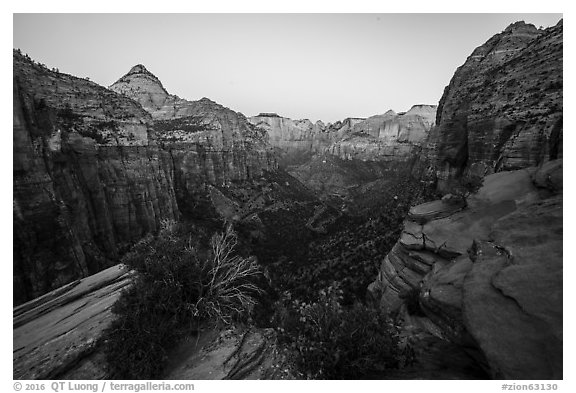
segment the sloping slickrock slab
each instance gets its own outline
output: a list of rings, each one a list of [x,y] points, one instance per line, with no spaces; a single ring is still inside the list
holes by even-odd
[[[130,284],[133,273],[122,265],[117,265],[75,282],[22,305],[14,309],[13,354],[13,379],[69,379],[73,378],[92,379],[105,377],[104,369],[97,370],[96,365],[101,363],[91,358],[99,335],[109,325],[113,318],[111,308],[123,289]],[[86,367],[82,372],[82,365],[91,361],[95,367]]]
[[[492,233],[494,243],[482,245],[477,252],[478,258],[464,282],[464,306],[463,311],[466,327],[476,340],[490,362],[494,377],[510,379],[562,379],[562,373],[562,221],[562,197],[558,196],[520,209],[497,222]]]
[[[165,379],[194,380],[251,379],[294,379],[291,369],[287,365],[285,356],[281,354],[275,344],[274,333],[271,329],[259,330],[250,330],[231,329],[221,332],[217,337],[209,337],[210,333],[205,335],[208,339],[205,345],[197,345],[180,363],[175,365]]]

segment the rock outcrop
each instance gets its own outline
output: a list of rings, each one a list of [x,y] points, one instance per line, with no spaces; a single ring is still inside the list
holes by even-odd
[[[97,344],[101,334],[110,324],[114,318],[111,308],[120,295],[122,290],[130,284],[133,273],[120,264],[104,270],[96,274],[69,284],[34,300],[14,308],[13,317],[13,379],[102,379],[106,377],[106,367],[104,355],[100,352]]]
[[[548,160],[562,158],[563,78],[563,24],[561,20],[556,26],[543,30],[522,22],[513,23],[501,33],[495,35],[471,54],[463,65],[458,68],[440,100],[435,127],[430,134],[428,142],[430,164],[439,181],[440,188],[448,188],[451,180],[468,175],[484,176],[495,172],[536,166]]]
[[[465,201],[449,198],[413,207],[405,223],[401,238],[383,261],[378,278],[369,288],[370,293],[385,310],[392,311],[400,309],[407,299],[416,296],[420,308],[430,321],[431,331],[445,339],[466,347],[479,349],[493,378],[522,379],[555,379],[562,377],[562,160],[555,160],[538,167],[502,172],[487,176],[481,189]]]
[[[199,338],[189,338],[173,356],[175,360],[166,374],[165,379],[188,380],[267,380],[296,379],[297,375],[292,364],[287,360],[286,349],[282,350],[277,343],[276,335],[273,329],[237,329],[231,328],[220,332],[214,331],[201,332]]]
[[[101,346],[102,334],[108,328],[115,317],[111,308],[121,294],[130,284],[135,273],[121,264],[104,270],[94,275],[76,281],[15,308],[13,314],[14,336],[13,379],[30,379],[93,380],[110,378],[105,355]],[[201,330],[197,336],[187,338],[169,354],[168,367],[163,379],[209,380],[214,379],[294,379],[293,366],[288,361],[284,352],[277,346],[275,332],[271,329],[253,329]]]
[[[13,184],[14,268],[14,303],[18,304],[79,278],[111,266],[125,248],[146,234],[157,230],[164,219],[176,219],[179,215],[168,157],[160,152],[152,125],[152,117],[136,103],[89,81],[49,70],[14,50]]]

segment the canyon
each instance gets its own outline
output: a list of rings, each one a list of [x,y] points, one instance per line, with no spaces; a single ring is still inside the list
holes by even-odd
[[[308,120],[294,120],[273,114],[262,114],[248,119],[255,125],[267,131],[270,136],[270,144],[274,146],[280,158],[279,164],[289,173],[311,189],[317,191],[324,200],[334,196],[340,202],[354,203],[354,198],[348,198],[361,186],[380,179],[409,174],[418,152],[435,122],[436,105],[414,105],[409,111],[399,113],[389,110],[382,115],[375,115],[366,119],[350,118],[334,123],[325,124],[320,121],[313,123]]]
[[[316,272],[299,284],[317,289],[333,279],[350,286],[376,308],[394,316],[419,355],[415,366],[387,378],[421,377],[519,379],[563,379],[563,267],[563,22],[544,30],[523,22],[514,23],[477,48],[455,72],[438,105],[418,104],[403,112],[388,111],[365,119],[348,118],[333,124],[289,119],[270,112],[248,117],[206,98],[194,102],[169,94],[158,78],[139,63],[107,89],[85,79],[49,70],[16,50],[13,54],[14,70],[13,172],[14,284],[14,378],[105,378],[104,358],[93,335],[101,334],[113,318],[111,307],[135,273],[119,263],[134,244],[174,221],[196,222],[216,231],[224,221],[233,224],[249,251],[264,266],[272,286],[276,276]],[[183,345],[185,363],[171,365],[167,377],[206,378],[217,369],[214,378],[296,378],[279,349],[272,328],[207,332],[199,338],[206,347]],[[425,352],[424,342],[443,349],[436,358]],[[394,214],[407,211],[399,228],[390,228]],[[354,283],[354,274],[369,276],[371,283]],[[446,372],[446,364],[430,366],[443,357],[455,370]],[[281,374],[272,364],[279,363],[291,371]],[[429,198],[424,190],[442,199]],[[335,272],[342,263],[346,270]]]

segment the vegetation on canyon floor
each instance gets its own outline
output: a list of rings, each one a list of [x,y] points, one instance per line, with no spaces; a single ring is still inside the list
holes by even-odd
[[[222,233],[198,224],[165,222],[157,237],[148,237],[141,241],[122,260],[139,273],[132,287],[124,293],[113,308],[118,318],[108,330],[103,340],[111,377],[126,379],[161,377],[170,350],[181,340],[206,324],[227,325],[238,323],[250,323],[275,329],[280,344],[289,350],[301,375],[306,378],[364,378],[376,375],[386,369],[403,367],[411,362],[410,348],[401,338],[395,320],[365,302],[366,286],[374,279],[380,262],[393,245],[401,230],[403,220],[410,206],[431,198],[426,185],[418,181],[404,180],[388,184],[386,194],[374,194],[381,207],[369,216],[345,216],[332,225],[326,235],[313,238],[305,244],[286,244],[285,247],[305,247],[308,252],[300,253],[301,259],[260,260],[261,266],[249,254],[258,249],[258,245],[248,245],[228,225]],[[265,256],[274,255],[260,251],[256,253]]]

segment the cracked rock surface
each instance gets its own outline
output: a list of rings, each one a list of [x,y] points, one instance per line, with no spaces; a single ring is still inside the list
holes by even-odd
[[[122,265],[117,265],[90,276],[67,285],[15,308],[13,314],[13,379],[98,379],[106,377],[102,354],[98,352],[96,344],[100,335],[109,325],[113,319],[111,308],[120,295],[122,289],[129,285],[133,273]]]
[[[402,295],[412,290],[419,290],[419,305],[430,322],[430,332],[446,340],[471,349],[479,364],[487,364],[488,371],[493,378],[524,379],[562,379],[562,232],[562,160],[554,160],[540,167],[499,173],[487,176],[481,189],[467,199],[466,207],[451,205],[438,201],[411,208],[400,239],[383,261],[377,279],[369,286],[369,291],[384,310],[393,311],[400,309],[404,301]]]

